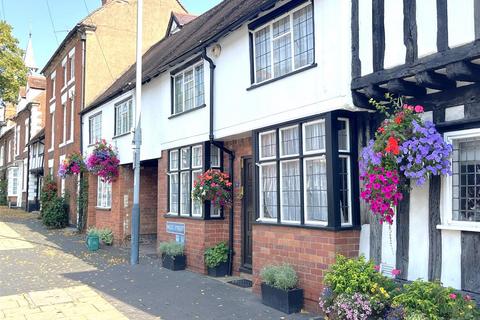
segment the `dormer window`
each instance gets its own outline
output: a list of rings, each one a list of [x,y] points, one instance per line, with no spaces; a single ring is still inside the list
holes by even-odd
[[[278,15],[273,12],[275,19],[259,23],[253,23],[254,28],[252,32],[253,58],[254,67],[252,66],[254,73],[252,79],[256,84],[283,76],[313,64],[314,62],[314,34],[313,11],[312,3],[308,3],[294,9],[286,13],[282,12],[282,6],[277,11]]]
[[[193,109],[201,107],[205,104],[204,93],[205,92],[204,85],[204,70],[203,61],[201,62],[189,67],[178,73],[173,76],[173,103],[172,114],[176,115]]]

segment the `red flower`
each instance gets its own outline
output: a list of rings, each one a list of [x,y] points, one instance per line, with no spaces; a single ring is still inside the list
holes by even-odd
[[[398,155],[400,152],[398,141],[393,137],[391,137],[388,139],[387,146],[385,149],[386,152],[391,153],[395,155]]]
[[[401,123],[403,120],[404,119],[400,116],[395,117],[395,120],[394,120],[396,124],[401,124]]]
[[[379,132],[383,134],[385,131],[384,127],[379,127],[378,129],[378,133]]]

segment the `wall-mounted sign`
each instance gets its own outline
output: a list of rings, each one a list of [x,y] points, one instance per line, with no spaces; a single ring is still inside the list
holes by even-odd
[[[185,235],[185,224],[183,223],[171,222],[167,222],[166,227],[166,232],[169,233],[179,235]]]

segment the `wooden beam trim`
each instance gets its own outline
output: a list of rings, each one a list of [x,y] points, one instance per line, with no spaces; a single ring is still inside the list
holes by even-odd
[[[396,237],[396,268],[402,271],[400,272],[399,278],[406,280],[408,279],[409,248],[409,235],[410,221],[409,217],[410,211],[410,180],[402,179],[401,184],[405,186],[409,191],[404,193],[404,198],[400,202],[397,209],[396,224],[397,228]]]
[[[447,4],[447,0],[437,0],[437,47],[438,51],[444,51],[448,49],[448,19]]]
[[[352,49],[352,68],[351,72],[352,78],[355,78],[361,76],[361,61],[359,55],[359,0],[352,0],[351,14],[352,16],[351,26],[352,38],[351,51]]]
[[[406,63],[411,63],[418,59],[418,54],[417,36],[416,13],[416,0],[404,0],[403,3],[404,25],[404,43],[406,47]]]
[[[374,71],[383,70],[384,66],[385,46],[385,38],[384,15],[384,0],[373,0],[372,13],[372,20],[373,52],[373,67]]]
[[[432,281],[441,279],[442,251],[442,246],[441,231],[436,228],[441,223],[440,218],[440,203],[441,181],[440,176],[432,176],[429,181],[429,248],[428,271],[428,280]]]

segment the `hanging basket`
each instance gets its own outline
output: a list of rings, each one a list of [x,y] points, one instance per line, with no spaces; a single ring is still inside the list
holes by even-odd
[[[204,202],[205,201],[210,201],[216,209],[228,207],[232,206],[232,184],[229,175],[216,169],[209,169],[195,180],[192,192],[192,199],[198,201]]]
[[[58,172],[58,176],[62,178],[67,178],[65,177],[73,175],[77,175],[79,174],[85,170],[85,164],[83,158],[83,156],[79,153],[72,153],[72,154],[65,158],[60,164]]]
[[[102,140],[96,143],[92,152],[87,158],[86,163],[86,167],[89,172],[100,177],[103,181],[108,182],[112,182],[118,177],[119,171],[118,169],[120,161],[119,161],[117,152],[111,145],[106,143],[106,141],[102,139]]]

